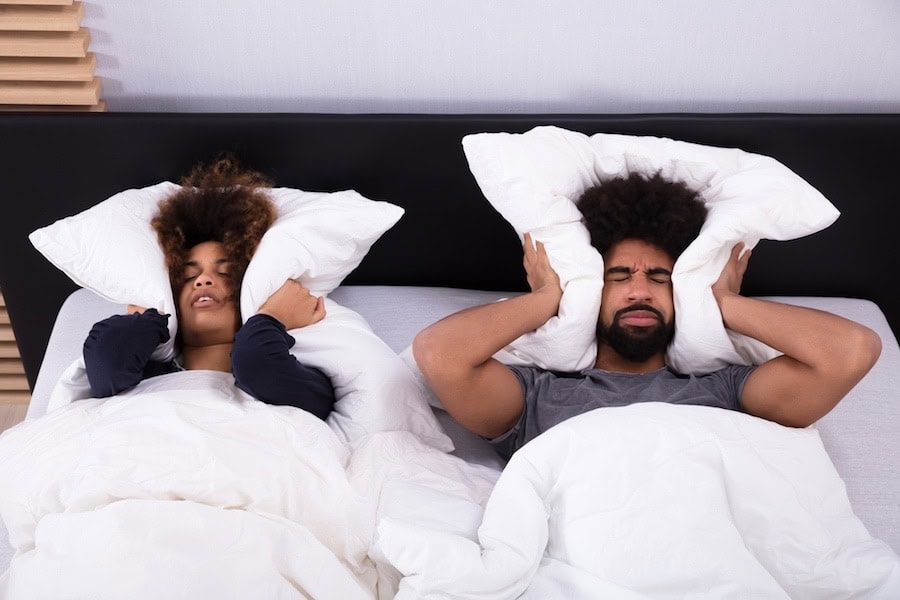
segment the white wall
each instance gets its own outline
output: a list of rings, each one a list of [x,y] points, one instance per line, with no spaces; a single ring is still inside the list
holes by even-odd
[[[90,29],[105,98],[111,111],[188,111],[407,112],[456,113],[487,112],[637,112],[682,111],[900,112],[900,2],[894,0],[307,0],[85,0],[84,25]]]

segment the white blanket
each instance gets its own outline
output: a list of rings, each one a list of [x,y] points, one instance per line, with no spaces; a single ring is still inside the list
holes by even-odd
[[[900,560],[887,544],[871,537],[852,511],[845,490],[814,429],[792,429],[740,413],[711,408],[649,403],[620,408],[601,409],[564,422],[532,441],[515,454],[495,486],[482,517],[468,530],[449,528],[412,514],[386,518],[379,523],[377,546],[404,576],[397,598],[520,598],[667,598],[795,598],[803,600],[833,598],[900,599]]]
[[[379,514],[404,514],[405,488],[424,486],[439,497],[456,498],[480,511],[497,475],[432,448],[408,432],[375,433],[351,445],[343,444],[325,422],[297,408],[265,405],[236,389],[229,374],[206,371],[188,371],[146,380],[130,391],[109,399],[86,399],[60,406],[41,417],[26,421],[0,435],[0,513],[15,552],[8,571],[0,577],[0,597],[6,600],[83,598],[102,599],[216,598],[319,599],[391,598],[396,591],[400,574],[369,550]]]

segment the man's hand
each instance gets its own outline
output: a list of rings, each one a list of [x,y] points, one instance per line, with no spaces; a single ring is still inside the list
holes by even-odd
[[[534,331],[558,313],[562,292],[558,275],[552,268],[544,246],[541,242],[534,243],[530,234],[525,233],[523,262],[531,292],[514,296],[505,300],[467,308],[447,316],[416,334],[412,346],[414,358],[430,387],[450,415],[465,428],[483,437],[492,438],[502,434],[515,424],[524,410],[523,389],[512,369],[492,357],[499,351],[524,334]]]
[[[318,322],[325,318],[324,298],[314,296],[296,280],[289,279],[268,298],[259,309],[259,314],[266,314],[279,320],[288,330],[304,327]]]
[[[526,272],[527,281],[533,294],[545,297],[548,303],[553,305],[552,316],[557,313],[562,294],[562,290],[559,276],[552,267],[543,243],[539,241],[533,243],[530,233],[525,233],[523,248],[523,265]]]
[[[828,413],[873,366],[881,351],[881,337],[870,329],[840,316],[819,310],[740,295],[740,287],[748,264],[750,252],[742,242],[734,246],[722,272],[712,289],[726,328],[762,342],[782,353],[757,367],[749,376],[744,385],[741,398],[742,407],[747,413],[793,427],[806,427]]]
[[[146,308],[138,305],[132,304],[127,305],[127,314],[143,314],[146,310]]]
[[[739,242],[732,248],[730,256],[721,273],[718,279],[712,286],[712,291],[717,302],[721,306],[724,296],[735,295],[739,295],[743,277],[746,271],[751,253],[749,249],[741,254],[745,247],[744,242]]]

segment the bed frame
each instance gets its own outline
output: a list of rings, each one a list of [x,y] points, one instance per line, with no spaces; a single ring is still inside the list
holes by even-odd
[[[198,161],[228,149],[273,178],[277,185],[316,191],[355,189],[367,197],[386,200],[404,207],[407,213],[375,246],[346,283],[461,287],[491,290],[525,289],[519,244],[513,229],[488,205],[470,173],[459,141],[465,134],[486,131],[523,132],[539,124],[552,124],[586,133],[605,132],[669,137],[709,145],[734,147],[775,157],[811,183],[836,205],[843,215],[825,231],[791,242],[760,242],[745,279],[744,292],[753,295],[839,296],[871,299],[883,309],[894,332],[900,332],[900,298],[893,291],[894,222],[888,218],[898,191],[894,169],[900,160],[900,114],[646,114],[624,115],[378,115],[308,114],[0,113],[0,163],[2,167],[3,215],[0,219],[0,281],[30,386],[33,388],[57,312],[75,285],[33,249],[26,236],[33,230],[80,211],[121,190],[175,179]]]

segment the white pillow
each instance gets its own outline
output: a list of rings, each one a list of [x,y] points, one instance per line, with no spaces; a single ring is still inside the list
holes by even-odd
[[[169,320],[170,341],[157,348],[152,358],[159,360],[170,360],[173,356],[174,335],[177,327],[173,296],[163,253],[150,222],[157,211],[159,200],[177,191],[179,186],[169,181],[143,188],[125,190],[76,215],[61,219],[30,234],[29,238],[36,249],[80,286],[91,290],[107,300],[119,304],[136,304],[172,315]]]
[[[339,400],[326,420],[342,441],[350,443],[360,439],[369,433],[380,431],[410,431],[426,444],[445,452],[453,451],[454,445],[450,437],[444,431],[431,408],[431,393],[415,371],[372,330],[368,322],[358,313],[326,297],[326,318],[316,324],[288,331],[297,340],[290,352],[303,364],[316,367],[329,376]]]
[[[76,283],[117,304],[137,304],[169,313],[170,340],[156,349],[153,358],[166,361],[174,356],[175,306],[164,258],[150,221],[157,211],[159,201],[180,188],[176,183],[163,182],[153,186],[123,191],[84,211],[32,232],[29,238],[38,251]],[[387,202],[370,200],[352,190],[327,193],[275,187],[269,191],[278,211],[277,219],[263,237],[244,275],[240,303],[245,322],[287,278],[296,278],[315,295],[327,296],[362,260],[373,244],[402,217],[404,209]],[[297,329],[290,332],[298,341],[293,353],[306,364],[318,366],[332,378],[337,398],[333,423],[346,442],[373,431],[409,430],[443,450],[452,450],[452,444],[429,408],[424,393],[416,395],[420,385],[393,350],[376,337],[360,315],[337,306],[315,328],[315,335]],[[309,338],[322,343],[320,356],[318,347],[300,342]],[[316,336],[322,332],[329,332],[326,340]]]
[[[329,193],[319,192],[305,192],[289,188],[273,188],[270,195],[278,208],[278,218],[263,237],[244,275],[240,301],[241,312],[245,320],[256,313],[265,300],[289,278],[297,279],[314,295],[325,296],[334,290],[360,263],[374,243],[402,217],[403,209],[387,202],[370,200],[352,190]]]
[[[729,364],[758,364],[778,353],[760,342],[726,330],[711,290],[733,247],[740,240],[752,249],[760,239],[785,240],[801,237],[825,229],[839,217],[839,211],[815,188],[775,159],[734,148],[720,148],[655,137],[597,133],[591,136],[552,126],[540,126],[522,134],[481,133],[464,136],[462,143],[470,169],[486,198],[521,236],[530,231],[535,239],[543,241],[564,288],[559,315],[534,332],[519,338],[497,357],[506,362],[527,363],[558,370],[578,370],[592,366],[596,357],[595,329],[603,282],[603,259],[591,245],[575,202],[587,188],[632,172],[680,180],[700,193],[710,211],[698,238],[678,257],[673,273],[677,333],[668,351],[668,363],[679,372],[705,373]]]

